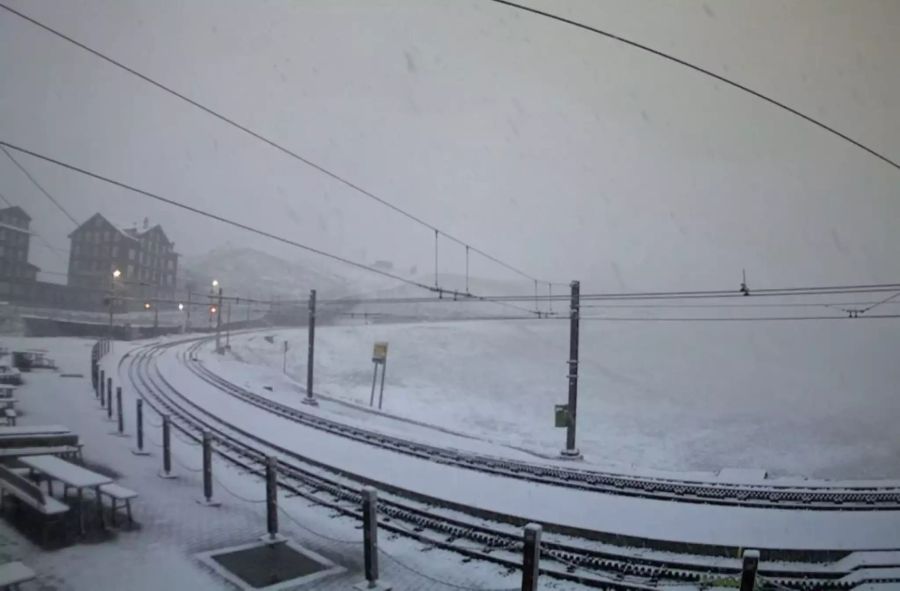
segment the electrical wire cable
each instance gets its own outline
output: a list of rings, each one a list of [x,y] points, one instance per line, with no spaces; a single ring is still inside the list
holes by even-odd
[[[488,253],[442,230],[333,171],[290,149],[201,103],[85,44],[5,4],[0,3],[0,8],[70,43],[114,66],[179,99],[283,153],[299,161],[358,193],[429,229],[451,241],[465,247],[491,261],[515,273],[532,280],[536,278]]]
[[[868,153],[900,171],[900,164],[885,155],[839,131],[833,127],[778,100],[739,82],[735,81],[708,69],[649,46],[608,31],[552,13],[507,0],[488,0],[488,1],[533,14],[585,30],[597,34],[691,69],[753,96],[792,114]]]
[[[158,194],[138,188],[134,186],[36,152],[8,142],[0,140],[0,145],[31,156],[83,175],[129,191],[222,223],[286,244],[293,246],[336,261],[430,291],[434,291],[434,287],[393,274],[389,272],[342,257],[248,225],[162,196]]]
[[[81,224],[48,192],[44,188],[30,173],[27,169],[14,158],[5,147],[0,147],[6,155],[13,163],[30,181],[34,186],[58,208],[77,228]]]

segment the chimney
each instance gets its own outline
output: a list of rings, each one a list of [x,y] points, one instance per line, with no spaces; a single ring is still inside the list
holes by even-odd
[[[143,230],[147,230],[148,229],[149,221],[148,217],[145,216],[143,220]]]

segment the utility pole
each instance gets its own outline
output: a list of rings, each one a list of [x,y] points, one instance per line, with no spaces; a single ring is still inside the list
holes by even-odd
[[[231,313],[231,301],[227,305],[227,309],[226,332],[226,344],[225,346],[226,350],[230,350],[230,335]]]
[[[221,346],[221,327],[222,305],[223,290],[220,285],[218,288],[218,301],[216,307],[216,353],[222,353]]]
[[[192,293],[190,289],[188,289],[187,294],[186,322],[185,323],[185,332],[190,332],[191,327],[190,325],[191,303],[191,299]]]
[[[310,290],[309,307],[308,332],[308,354],[307,377],[307,395],[303,402],[310,405],[318,405],[313,395],[313,378],[315,331],[316,311],[316,289]]]
[[[561,451],[561,456],[570,459],[578,459],[582,457],[576,446],[576,435],[579,349],[580,285],[580,281],[572,281],[570,285],[571,289],[570,314],[570,351],[569,356],[567,424],[566,448]]]

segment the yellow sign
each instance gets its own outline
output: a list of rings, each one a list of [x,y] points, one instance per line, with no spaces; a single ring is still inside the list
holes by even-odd
[[[382,362],[386,361],[388,349],[388,342],[375,342],[373,349],[373,361],[378,362]]]

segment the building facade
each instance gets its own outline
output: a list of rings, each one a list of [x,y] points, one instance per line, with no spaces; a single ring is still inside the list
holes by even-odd
[[[30,216],[21,208],[17,206],[0,209],[0,281],[19,283],[32,283],[36,281],[36,276],[39,268],[28,262],[30,239]]]
[[[178,257],[173,244],[159,225],[149,227],[146,218],[142,229],[132,228],[124,229],[112,223],[97,212],[69,235],[71,241],[68,274],[69,287],[95,292],[99,301],[112,290],[121,307],[134,308],[141,304],[138,300],[171,299],[175,293]],[[113,275],[116,270],[120,271],[117,278]]]

